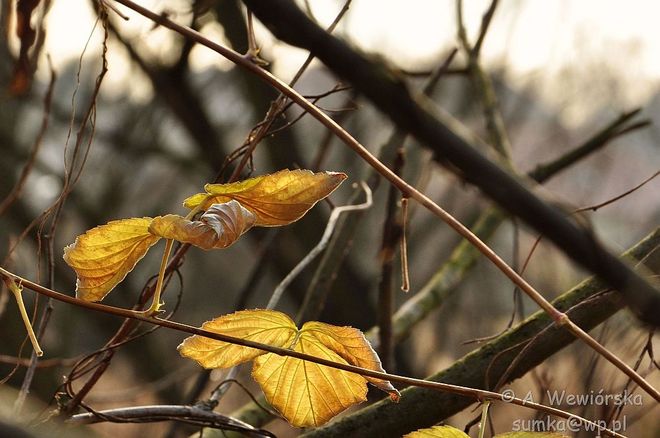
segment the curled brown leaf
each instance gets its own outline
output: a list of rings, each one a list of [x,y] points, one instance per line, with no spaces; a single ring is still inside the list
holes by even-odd
[[[205,250],[227,248],[237,241],[239,237],[255,224],[256,219],[254,215],[237,201],[233,200],[227,203],[211,205],[199,220],[190,220],[178,215],[167,215],[154,218],[149,227],[149,232],[157,236],[191,244]]]

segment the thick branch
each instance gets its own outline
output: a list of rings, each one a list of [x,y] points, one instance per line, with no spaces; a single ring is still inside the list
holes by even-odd
[[[601,277],[610,285],[621,292],[629,305],[642,320],[655,326],[660,326],[660,292],[606,250],[596,240],[591,231],[569,220],[563,212],[533,194],[524,184],[481,155],[464,135],[448,128],[447,123],[458,125],[446,116],[434,113],[430,103],[412,96],[403,82],[396,74],[381,65],[374,63],[316,25],[292,2],[287,0],[274,0],[267,2],[243,0],[253,12],[271,31],[276,37],[289,44],[309,50],[339,76],[346,79],[378,108],[391,118],[397,126],[413,135],[421,142],[429,146],[439,158],[469,182],[475,185],[509,212],[519,217],[550,239],[575,261]]]

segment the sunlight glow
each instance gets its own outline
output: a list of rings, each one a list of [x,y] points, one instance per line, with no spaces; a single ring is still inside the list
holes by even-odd
[[[482,53],[485,61],[490,66],[505,66],[511,83],[525,86],[530,81],[544,84],[539,90],[540,97],[563,110],[567,122],[578,123],[594,108],[613,96],[600,96],[613,79],[618,83],[616,98],[624,105],[631,105],[658,89],[660,82],[660,42],[655,21],[660,14],[660,3],[635,0],[623,4],[614,1],[584,0],[579,2],[530,0],[501,3],[493,22]],[[455,3],[448,0],[412,0],[405,2],[390,0],[355,0],[336,33],[367,52],[375,52],[400,68],[411,69],[435,66],[456,43]],[[95,23],[93,12],[86,1],[73,8],[68,1],[53,2],[49,16],[46,49],[58,70],[79,57]],[[153,27],[151,22],[120,6],[130,18],[128,22],[117,20],[130,40],[147,57],[166,64],[177,52],[171,48],[175,38],[167,29]],[[111,50],[110,70],[104,92],[123,93],[135,99],[149,98],[151,91],[144,78],[131,66],[126,51]],[[268,31],[258,26],[257,35],[266,52],[274,62],[275,72],[286,79],[307,54],[271,40]],[[165,12],[176,21],[186,23],[189,18],[186,1],[146,0],[140,3],[156,11]],[[474,40],[489,2],[484,0],[464,2],[464,17],[470,38]],[[191,64],[196,71],[211,68],[229,69],[232,65],[209,50],[196,48],[192,53]],[[314,15],[322,25],[328,25],[344,2],[335,0],[309,1]],[[87,57],[98,56],[102,33],[97,26],[90,42]],[[201,30],[210,37],[225,43],[223,30],[217,25],[207,25]],[[47,73],[42,61],[39,73],[43,79]]]

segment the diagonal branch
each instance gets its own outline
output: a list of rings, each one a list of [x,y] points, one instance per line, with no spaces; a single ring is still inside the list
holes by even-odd
[[[520,377],[572,342],[574,338],[566,331],[551,324],[550,317],[539,311],[515,327],[456,361],[449,367],[429,377],[430,380],[474,387],[487,387],[487,381],[494,382],[507,372],[509,366],[523,349],[527,350],[524,358],[507,377],[507,383]],[[398,404],[382,401],[305,434],[309,438],[329,437],[358,438],[363,436],[398,437],[412,430],[433,425],[463,410],[472,404],[472,400],[450,394],[438,394],[419,388],[409,388],[401,392],[402,396]],[[621,297],[614,293],[603,293],[607,287],[592,277],[580,283],[554,300],[553,304],[559,309],[568,313],[572,319],[586,330],[591,330],[623,308]],[[641,260],[656,272],[660,269],[660,256],[657,252],[660,242],[660,227],[627,251],[625,255],[628,259]],[[655,256],[651,259],[647,257],[655,251]],[[528,343],[535,338],[534,344]]]
[[[522,181],[512,176],[480,154],[472,145],[458,123],[433,110],[430,103],[413,97],[402,80],[394,73],[381,65],[375,64],[317,26],[290,0],[273,0],[267,3],[251,0],[243,0],[253,12],[281,41],[308,50],[341,77],[346,79],[399,127],[416,137],[469,182],[475,185],[509,212],[519,217],[550,239],[575,261],[599,276],[622,293],[628,304],[642,320],[654,326],[660,326],[660,292],[605,249],[596,239],[591,231],[569,220],[563,212],[532,193]],[[358,143],[336,126],[337,134],[362,157],[402,191],[403,195],[411,197],[439,216],[476,245],[476,241],[462,234],[462,228],[445,217],[446,213],[429,199],[401,180],[372,156]],[[291,98],[324,123],[332,124],[316,113],[305,100],[289,92]],[[282,83],[260,71],[261,76],[279,89]],[[490,259],[513,280],[518,275]],[[117,0],[126,5],[129,0]],[[453,131],[447,124],[452,124]]]
[[[9,281],[20,282],[24,287],[53,299],[90,310],[123,318],[140,321],[174,330],[247,347],[253,348],[266,352],[307,361],[368,377],[384,380],[403,385],[425,388],[435,392],[447,392],[481,401],[486,400],[499,401],[533,409],[553,415],[568,419],[575,419],[582,424],[596,429],[600,432],[620,438],[625,438],[624,436],[585,419],[556,408],[532,402],[491,391],[401,376],[334,361],[289,349],[265,344],[210,331],[173,321],[144,315],[125,309],[87,301],[52,290],[14,274],[0,267],[0,276]]]
[[[439,307],[456,289],[466,276],[471,267],[476,263],[480,253],[468,242],[464,240],[453,249],[449,258],[423,287],[397,310],[393,318],[393,335],[396,341],[404,339],[415,325],[426,317],[430,312]],[[548,162],[539,165],[526,175],[539,183],[543,183],[572,165],[608,144],[611,140],[630,131],[632,127],[646,126],[650,121],[644,120],[627,124],[640,110],[636,109],[621,115],[584,142],[566,153]],[[507,217],[501,210],[493,207],[484,211],[477,219],[472,227],[472,231],[484,241],[488,241]],[[367,337],[373,345],[377,347],[379,340],[377,327],[367,332]]]

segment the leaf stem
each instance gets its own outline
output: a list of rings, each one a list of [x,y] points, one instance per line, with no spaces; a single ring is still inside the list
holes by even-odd
[[[164,302],[161,302],[160,299],[162,292],[167,264],[167,262],[171,253],[174,241],[171,239],[167,239],[165,249],[162,258],[155,290],[150,307],[145,311],[137,311],[136,313],[144,314],[146,316],[152,316],[158,313]]]
[[[22,286],[11,279],[5,276],[5,283],[10,291],[12,292],[16,300],[22,319],[35,352],[38,357],[43,356],[43,352],[40,346],[37,338],[35,334],[25,307],[22,295]]]
[[[163,286],[169,258],[172,251],[174,240],[170,239],[167,239],[159,270],[157,281],[151,304],[147,310],[141,311],[133,311],[135,314],[148,317],[153,316],[159,313],[161,308],[165,303],[160,301],[160,299],[162,294]],[[203,201],[189,212],[185,217],[186,220],[191,220],[196,214],[202,210],[207,201],[212,196],[208,195],[204,201]]]

